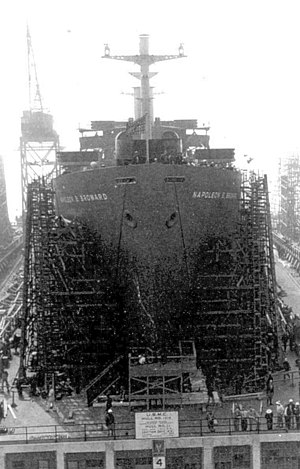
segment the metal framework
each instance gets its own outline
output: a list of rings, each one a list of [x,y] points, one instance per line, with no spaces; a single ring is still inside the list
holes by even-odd
[[[198,349],[199,362],[205,375],[211,375],[218,380],[226,393],[235,393],[256,391],[264,387],[264,378],[270,366],[276,366],[279,360],[277,339],[278,333],[278,317],[276,303],[276,284],[272,246],[272,240],[267,181],[266,177],[259,177],[252,174],[250,178],[244,178],[241,201],[239,228],[232,239],[212,240],[206,247],[199,256],[200,269],[197,279],[197,293],[195,317],[193,325],[199,338]]]
[[[84,386],[112,360],[118,349],[113,332],[118,326],[118,320],[123,314],[115,314],[118,307],[118,300],[113,283],[106,270],[100,248],[101,242],[95,235],[80,225],[75,223],[68,225],[54,215],[54,194],[50,185],[43,180],[38,180],[28,186],[28,212],[26,220],[25,259],[22,338],[21,355],[21,375],[25,375],[28,370],[38,374],[40,379],[49,383],[49,378],[53,379],[53,374],[66,374],[80,389]]]
[[[37,73],[37,69],[29,29],[27,26],[27,48],[28,70],[29,111],[24,111],[21,120],[21,132],[20,145],[21,167],[22,205],[23,224],[25,219],[27,196],[27,188],[30,183],[40,177],[51,179],[52,177],[57,175],[56,153],[59,149],[59,138],[53,127],[53,119],[52,115],[45,112],[42,100]]]
[[[26,223],[23,319],[21,357],[21,374],[25,375],[28,370],[37,373],[47,384],[54,375],[67,374],[79,388],[85,390],[90,405],[101,392],[107,391],[118,375],[123,372],[129,380],[130,393],[139,399],[146,399],[146,407],[150,407],[151,395],[160,395],[165,406],[166,399],[180,398],[185,377],[182,361],[172,360],[177,355],[185,358],[183,353],[167,353],[174,357],[160,376],[150,368],[145,376],[139,373],[147,368],[134,367],[126,362],[130,326],[124,303],[124,293],[118,279],[113,278],[109,266],[110,253],[97,234],[90,232],[88,228],[76,223],[67,223],[55,216],[53,190],[45,179],[30,183],[28,193],[28,214]],[[261,390],[268,369],[276,367],[280,361],[278,339],[280,334],[276,298],[276,286],[267,178],[252,174],[243,179],[237,229],[227,238],[209,239],[198,251],[198,267],[191,290],[191,309],[183,314],[182,340],[195,342],[194,371],[200,368],[206,377],[210,376],[219,383],[219,390],[227,394]],[[174,383],[179,395],[171,396]]]
[[[23,113],[22,122],[22,135],[20,139],[21,173],[22,195],[22,209],[23,221],[25,218],[25,214],[27,210],[27,189],[28,185],[40,177],[44,177],[50,180],[58,174],[58,170],[56,160],[56,154],[59,149],[59,137],[52,128],[52,116],[39,112],[34,112],[28,111]]]
[[[300,160],[299,156],[293,156],[280,161],[280,202],[279,225],[279,230],[283,236],[294,242],[300,242],[300,164]]]
[[[180,341],[177,353],[177,355],[159,356],[148,350],[146,362],[141,365],[137,352],[129,354],[129,370],[128,389],[129,407],[143,407],[148,410],[156,407],[177,406],[201,404],[205,403],[207,399],[207,390],[204,377],[201,370],[197,368],[197,361],[195,345],[193,341]]]

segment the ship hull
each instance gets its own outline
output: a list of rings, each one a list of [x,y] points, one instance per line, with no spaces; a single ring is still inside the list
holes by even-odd
[[[199,265],[201,251],[209,249],[209,244],[218,240],[231,239],[236,231],[239,215],[241,177],[239,171],[209,167],[196,167],[185,165],[173,165],[154,164],[105,168],[63,175],[55,180],[57,213],[70,220],[77,220],[85,224],[98,235],[108,255],[107,260],[112,276],[126,292],[126,306],[131,315],[130,340],[135,346],[146,344],[155,347],[167,342],[177,341],[191,334],[186,315],[191,308],[191,300],[199,272],[203,266]]]
[[[138,259],[143,259],[155,264],[174,258],[184,260],[184,250],[187,256],[200,243],[213,236],[217,237],[232,232],[237,221],[240,195],[240,173],[235,171],[187,166],[165,165],[158,164],[146,166],[142,165],[108,168],[64,175],[55,180],[57,212],[68,219],[77,219],[85,223],[100,234],[103,241],[115,247],[122,247]]]

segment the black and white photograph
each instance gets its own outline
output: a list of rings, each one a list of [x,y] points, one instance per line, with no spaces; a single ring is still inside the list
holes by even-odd
[[[295,0],[147,0],[12,0],[1,5],[0,30],[0,362],[0,469],[298,469],[300,465],[300,44],[299,26],[300,4]]]

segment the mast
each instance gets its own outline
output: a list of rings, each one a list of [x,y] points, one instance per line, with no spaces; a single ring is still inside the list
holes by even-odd
[[[126,61],[132,62],[140,66],[140,72],[130,72],[131,75],[140,80],[141,84],[139,91],[135,87],[135,99],[140,100],[140,106],[135,106],[135,119],[145,117],[145,129],[142,137],[146,142],[146,157],[148,163],[149,161],[149,141],[152,137],[153,117],[153,104],[152,106],[153,96],[152,89],[150,86],[150,79],[158,73],[156,72],[150,72],[149,67],[157,62],[181,58],[185,57],[183,49],[183,44],[180,44],[179,49],[179,53],[176,55],[149,55],[149,35],[145,34],[141,34],[139,37],[139,55],[111,55],[109,46],[105,43],[105,50],[103,58]],[[141,115],[137,115],[137,109],[140,109]]]

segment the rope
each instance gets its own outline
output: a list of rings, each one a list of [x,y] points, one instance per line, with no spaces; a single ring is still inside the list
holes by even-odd
[[[119,267],[120,255],[122,236],[124,219],[124,215],[126,198],[126,191],[127,187],[126,184],[124,188],[123,199],[123,204],[121,216],[119,232],[119,236],[117,254],[117,263],[116,278],[118,278],[119,272]]]

